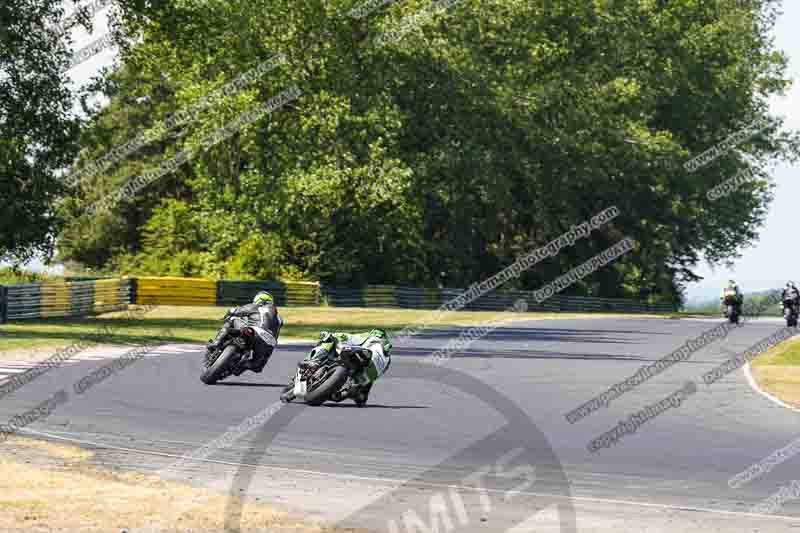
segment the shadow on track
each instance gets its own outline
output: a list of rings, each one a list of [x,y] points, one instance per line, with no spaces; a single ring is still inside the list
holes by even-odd
[[[600,353],[569,353],[546,350],[490,350],[469,349],[450,353],[451,358],[477,359],[570,359],[603,360],[644,361],[652,360],[646,357],[635,355]],[[429,348],[423,348],[401,347],[394,350],[391,357],[429,357],[437,350]]]
[[[370,408],[393,409],[397,410],[402,409],[428,409],[431,407],[426,405],[422,406],[410,405],[398,405],[394,406],[378,404],[370,404],[368,403],[364,406],[359,408],[356,404],[346,404],[326,403],[321,407],[340,408],[349,408],[366,409]]]
[[[222,381],[224,382],[217,382],[212,386],[227,386],[250,387],[255,387],[278,388],[282,388],[286,386],[286,384],[266,383],[240,382],[228,382]]]
[[[636,339],[624,338],[618,335],[671,335],[671,333],[662,332],[616,330],[604,330],[586,329],[580,330],[564,328],[537,328],[499,327],[486,335],[482,340],[505,341],[575,342],[583,343],[634,344],[639,343]],[[469,330],[469,328],[445,328],[425,330],[414,335],[413,339],[426,340],[447,339],[459,336],[461,332]]]

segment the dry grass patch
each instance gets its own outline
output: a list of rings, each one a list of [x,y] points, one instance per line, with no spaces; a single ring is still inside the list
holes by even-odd
[[[753,376],[763,390],[775,396],[790,405],[800,407],[800,338],[796,337],[780,344],[755,359],[751,369]]]
[[[3,443],[0,449],[0,455],[6,455],[10,453],[17,455],[25,455],[25,451],[34,451],[45,455],[49,458],[72,462],[83,462],[91,459],[94,455],[93,453],[76,446],[72,446],[56,444],[24,437],[13,436]]]
[[[152,533],[223,532],[227,495],[178,483],[164,481],[154,476],[135,473],[113,473],[89,466],[83,462],[92,454],[71,448],[21,439],[10,439],[0,450],[0,529],[4,532],[104,532]],[[356,531],[351,529],[329,529],[309,523],[263,504],[247,500],[243,504],[241,531],[246,532],[345,533]],[[176,516],[170,511],[190,509]]]

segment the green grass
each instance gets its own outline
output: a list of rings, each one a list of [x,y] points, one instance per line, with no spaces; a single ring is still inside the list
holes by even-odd
[[[0,353],[15,351],[18,357],[20,350],[36,350],[66,346],[80,340],[88,339],[103,344],[133,345],[156,340],[178,343],[202,343],[213,337],[221,325],[221,319],[227,308],[221,307],[193,307],[159,306],[140,318],[131,319],[126,313],[111,313],[95,317],[72,319],[44,319],[13,322],[0,326]],[[280,339],[315,339],[321,330],[359,331],[373,327],[381,327],[391,332],[430,321],[435,312],[418,310],[308,307],[281,307],[280,311],[285,323]],[[534,313],[514,314],[499,312],[481,312],[461,311],[447,314],[444,320],[432,326],[469,326],[506,318],[523,319],[542,319],[610,316],[601,314],[585,315],[570,313]],[[108,327],[111,333],[99,333]]]

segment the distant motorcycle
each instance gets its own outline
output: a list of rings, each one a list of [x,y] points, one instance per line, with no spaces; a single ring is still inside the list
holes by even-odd
[[[800,303],[797,299],[791,298],[786,298],[783,302],[784,317],[787,323],[787,327],[798,327],[798,316],[800,313],[800,309],[797,308],[800,307]]]
[[[727,295],[724,299],[723,303],[724,309],[724,316],[728,319],[730,323],[739,324],[741,315],[741,308],[740,303],[735,296]]]
[[[200,379],[204,384],[211,385],[232,375],[238,376],[248,369],[242,362],[253,356],[252,352],[257,331],[247,325],[246,317],[233,317],[232,327],[220,349],[206,352],[205,359],[205,367]],[[223,322],[231,318],[236,308],[231,308],[223,318]]]
[[[337,343],[336,350],[331,350],[324,345],[315,346],[306,357],[298,365],[295,376],[284,389],[280,400],[287,403],[296,399],[303,401],[310,406],[318,406],[342,393],[347,388],[348,380],[362,370],[369,362],[368,356],[364,354],[360,346],[356,346],[343,343]]]

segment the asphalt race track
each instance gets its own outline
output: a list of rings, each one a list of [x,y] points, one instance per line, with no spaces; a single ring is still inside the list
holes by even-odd
[[[795,479],[800,458],[793,458],[740,488],[729,488],[728,479],[800,436],[800,414],[783,408],[752,391],[740,369],[712,385],[704,385],[701,374],[782,328],[780,321],[765,319],[750,322],[572,425],[563,416],[638,370],[643,365],[663,357],[721,320],[597,319],[522,321],[499,329],[439,365],[428,364],[430,354],[458,334],[458,330],[435,330],[396,345],[390,370],[374,389],[368,407],[359,410],[351,402],[316,408],[293,404],[280,408],[263,427],[173,474],[184,480],[269,501],[318,519],[390,532],[417,531],[576,531],[635,531],[797,531],[800,526],[800,500],[787,502],[773,514],[750,514],[750,508]],[[35,382],[0,400],[0,416],[5,420],[36,405],[63,387],[71,398],[44,421],[28,428],[37,433],[78,443],[97,452],[96,461],[111,467],[157,472],[274,403],[309,345],[281,345],[261,375],[249,372],[212,387],[200,383],[202,349],[195,346],[166,346],[78,396],[71,385],[108,360],[77,361],[41,376]],[[696,394],[621,438],[616,445],[590,454],[586,444],[641,408],[664,399],[690,380],[698,384]],[[237,509],[230,505],[230,523],[235,525]]]

